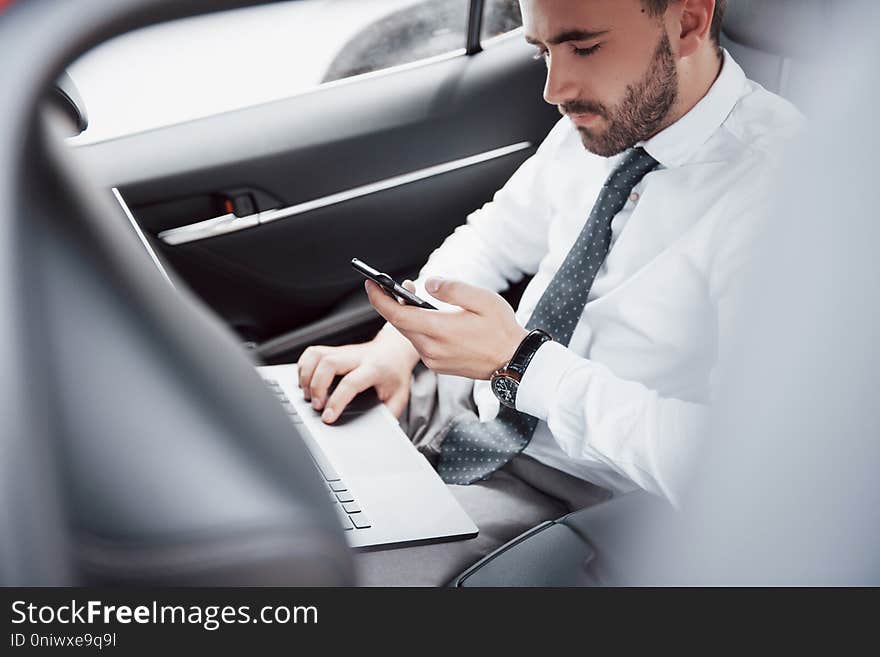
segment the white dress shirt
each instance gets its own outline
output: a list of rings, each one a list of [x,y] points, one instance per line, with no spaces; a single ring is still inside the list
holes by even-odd
[[[568,346],[553,342],[542,345],[529,365],[517,395],[517,408],[541,420],[524,453],[547,465],[621,493],[641,487],[673,500],[703,435],[717,367],[729,343],[736,287],[750,246],[760,226],[772,172],[786,143],[798,130],[804,120],[793,106],[750,80],[726,51],[721,73],[705,97],[680,120],[640,145],[661,164],[635,187],[624,209],[612,220],[612,249],[595,279],[586,306]],[[534,275],[520,302],[516,317],[523,326],[579,235],[605,181],[623,155],[605,158],[587,152],[569,118],[561,119],[538,149],[483,208],[475,212],[432,254],[416,282],[419,293],[430,299],[423,285],[428,276],[441,276],[500,291],[527,275]],[[482,421],[496,416],[499,404],[486,381],[476,381],[473,394]]]

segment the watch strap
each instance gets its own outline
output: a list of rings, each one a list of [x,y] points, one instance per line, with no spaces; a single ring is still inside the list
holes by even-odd
[[[526,369],[540,346],[546,342],[552,340],[552,337],[545,331],[541,329],[534,329],[523,339],[510,361],[504,369],[516,373],[521,377],[525,373]]]

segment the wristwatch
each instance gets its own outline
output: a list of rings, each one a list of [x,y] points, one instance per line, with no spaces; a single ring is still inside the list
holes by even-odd
[[[515,408],[517,391],[520,383],[530,362],[540,346],[553,338],[547,332],[540,329],[534,329],[523,339],[510,361],[494,372],[491,378],[491,387],[494,394],[502,404],[511,408]]]

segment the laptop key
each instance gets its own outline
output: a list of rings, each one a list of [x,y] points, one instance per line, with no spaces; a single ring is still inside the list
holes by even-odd
[[[340,493],[336,493],[336,497],[338,501],[343,503],[348,502],[353,502],[354,499],[349,492],[342,492]]]
[[[350,514],[349,518],[356,528],[361,529],[367,528],[371,527],[371,523],[368,517],[362,512],[358,513]]]
[[[362,510],[356,502],[347,502],[342,504],[342,508],[348,513],[357,513]]]
[[[329,482],[329,486],[330,490],[334,492],[339,492],[346,491],[347,487],[344,482],[340,480],[340,481]]]
[[[339,481],[341,478],[335,470],[323,456],[322,454],[320,459],[313,453],[313,456],[318,467],[327,482]]]

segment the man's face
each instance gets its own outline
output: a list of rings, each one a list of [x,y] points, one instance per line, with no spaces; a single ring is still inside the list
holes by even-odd
[[[570,118],[580,133],[584,146],[592,152],[606,157],[617,154],[650,137],[666,126],[667,120],[678,93],[678,75],[669,39],[660,19],[645,11],[640,0],[521,0],[526,38],[538,48],[548,67],[544,98]]]

